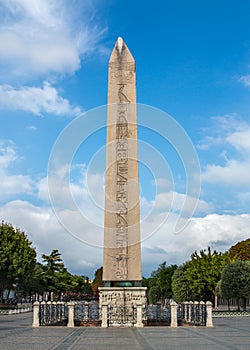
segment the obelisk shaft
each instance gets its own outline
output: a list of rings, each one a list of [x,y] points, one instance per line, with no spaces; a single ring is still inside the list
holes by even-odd
[[[140,221],[138,171],[137,119],[136,112],[136,85],[135,62],[126,45],[121,38],[118,38],[110,58],[109,65],[108,92],[107,142],[106,145],[106,177],[105,200],[104,246],[103,280],[111,282],[134,281],[141,281],[141,275]]]

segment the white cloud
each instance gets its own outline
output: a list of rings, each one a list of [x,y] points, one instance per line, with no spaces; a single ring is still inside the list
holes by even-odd
[[[9,67],[8,74],[4,74],[5,82],[16,76],[30,78],[34,75],[40,74],[57,73],[74,73],[80,66],[80,60],[81,56],[96,48],[97,43],[105,30],[99,29],[97,25],[92,25],[91,21],[94,15],[93,9],[88,2],[77,1],[72,7],[69,1],[55,0],[51,1],[47,0],[7,0],[1,2],[0,8],[1,12],[0,37],[0,63],[7,65]]]
[[[75,107],[71,106],[69,101],[59,96],[57,89],[51,86],[48,82],[44,82],[43,87],[31,87],[25,86],[19,89],[14,88],[13,86],[7,85],[0,85],[0,109],[18,110],[22,110],[28,112],[34,113],[36,115],[41,115],[44,113],[50,113],[56,115],[67,115],[65,116],[79,115],[81,111],[79,107]]]
[[[19,194],[24,193],[29,194],[33,193],[34,189],[34,184],[32,180],[29,176],[21,174],[9,174],[9,167],[14,164],[18,160],[18,156],[13,143],[9,142],[7,143],[0,142],[0,200],[4,200],[10,196]]]
[[[57,175],[51,183],[57,195],[56,200],[56,207],[57,219],[54,211],[48,202],[47,178],[40,180],[33,194],[38,193],[38,199],[44,204],[40,207],[27,201],[13,200],[0,207],[0,218],[7,221],[24,230],[37,249],[39,258],[42,253],[48,253],[54,248],[59,249],[66,265],[71,272],[92,276],[97,267],[102,266],[103,224],[103,205],[104,195],[102,174],[93,174],[87,173],[87,168],[83,165],[78,165],[73,170],[81,170],[74,174],[74,181],[67,182],[66,170],[63,168],[58,170]],[[250,215],[226,215],[210,214],[203,217],[193,217],[183,231],[178,234],[174,234],[177,220],[181,217],[175,212],[181,210],[186,194],[171,192],[158,193],[158,202],[147,201],[144,197],[141,201],[142,212],[149,212],[149,215],[144,215],[141,224],[143,273],[146,277],[159,264],[166,260],[168,264],[175,263],[180,264],[189,258],[192,252],[205,248],[209,245],[214,249],[223,251],[238,241],[248,238],[249,234]],[[2,152],[0,160],[9,166],[19,159],[12,143],[6,145],[2,143],[1,148]],[[13,184],[13,191],[20,191],[22,184],[29,183],[30,179],[18,173]],[[204,212],[211,210],[210,205],[200,199],[199,204]],[[172,197],[174,210],[169,214],[168,206]],[[4,174],[6,178],[0,178],[0,183],[4,183],[5,179],[10,179],[6,173],[8,166]],[[71,207],[72,198],[76,205]],[[181,220],[185,221],[185,215]],[[68,197],[69,192],[72,197]]]
[[[227,185],[232,185],[236,187],[244,187],[250,185],[250,179],[249,175],[250,171],[250,160],[242,162],[235,160],[228,160],[225,166],[215,165],[207,165],[203,174],[202,179],[207,182],[216,184]]]
[[[209,204],[202,200],[197,198],[187,196],[186,194],[170,191],[168,192],[162,192],[157,195],[154,202],[156,209],[162,210],[166,210],[170,211],[179,212],[186,209],[188,213],[195,208],[196,208],[195,212],[198,213],[206,213],[211,212],[211,207]],[[184,206],[186,200],[188,204],[189,205],[186,205],[184,209]],[[186,213],[182,213],[183,216]]]
[[[156,266],[165,260],[168,264],[175,263],[179,264],[189,259],[191,254],[196,250],[206,249],[209,245],[211,248],[222,252],[228,249],[237,242],[249,238],[250,214],[240,215],[226,215],[210,214],[203,218],[192,218],[189,223],[189,224],[180,234],[176,235],[172,233],[176,218],[172,215],[163,226],[162,225],[158,231],[142,243],[143,251],[143,258],[144,262],[152,271],[152,266]],[[142,233],[144,226],[150,225],[150,223],[145,222],[142,229]]]
[[[16,226],[25,231],[31,241],[36,249],[39,260],[41,261],[41,255],[44,253],[48,254],[55,248],[61,253],[66,266],[72,273],[85,274],[89,275],[91,277],[94,272],[102,263],[101,255],[102,251],[98,248],[88,246],[81,241],[75,238],[61,226],[54,214],[53,210],[49,207],[37,207],[25,201],[16,200],[8,203],[1,207],[0,208],[0,217],[4,220],[11,223]],[[68,217],[73,228],[75,224],[75,215],[69,215]],[[87,228],[86,226],[82,227],[83,233]]]
[[[2,168],[7,168],[11,163],[17,159],[17,156],[16,151],[14,147],[14,144],[10,141],[6,143],[7,142],[0,141],[0,170],[4,169]]]
[[[250,74],[244,76],[242,76],[239,78],[239,82],[243,83],[243,85],[248,86],[246,87],[250,86]]]
[[[62,253],[62,257],[68,269],[72,272],[82,274],[88,274],[91,278],[96,268],[102,265],[102,253],[103,227],[96,226],[94,230],[92,225],[86,220],[82,226],[82,221],[79,221],[79,213],[67,210],[60,212],[68,222],[72,230],[71,234],[64,229],[58,221],[50,207],[38,207],[27,202],[18,200],[10,202],[0,208],[0,217],[4,220],[8,221],[24,230],[37,249],[39,258],[42,253],[48,253],[54,248],[58,249]],[[175,263],[180,264],[189,259],[191,254],[196,250],[204,249],[208,246],[219,251],[224,251],[237,242],[245,239],[249,237],[250,215],[224,215],[212,214],[208,215],[203,218],[192,218],[188,226],[179,235],[173,234],[173,230],[177,217],[176,215],[171,215],[159,228],[154,234],[145,236],[145,229],[149,232],[153,222],[157,223],[161,215],[166,215],[167,213],[156,214],[149,219],[144,221],[141,226],[141,233],[144,238],[142,245],[142,257],[143,273],[146,277],[159,264],[166,260],[168,264]],[[95,246],[91,246],[84,243],[89,239],[93,239],[93,236],[99,247]],[[72,233],[82,231],[80,239],[75,239]]]
[[[223,148],[220,152],[222,164],[209,164],[205,166],[202,176],[203,181],[215,184],[228,185],[232,185],[236,187],[250,186],[250,179],[249,175],[250,169],[250,125],[244,122],[238,120],[234,117],[227,116],[225,117],[218,117],[214,119],[216,123],[216,136],[214,137],[207,136],[205,137],[202,149],[205,150],[204,144],[208,141],[207,145],[217,147],[219,146]]]
[[[227,142],[233,146],[233,147],[242,152],[246,152],[245,155],[250,158],[250,125],[244,125],[246,124],[239,126],[238,130],[235,131],[228,135],[227,136],[225,140]]]

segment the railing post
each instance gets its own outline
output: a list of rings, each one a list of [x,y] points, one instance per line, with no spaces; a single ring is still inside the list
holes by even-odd
[[[171,322],[170,326],[172,327],[176,327],[178,326],[177,317],[177,308],[178,306],[176,302],[174,300],[171,304]]]
[[[194,308],[194,303],[191,301],[189,301],[189,312],[188,319],[188,323],[191,323],[193,321],[192,316]]]
[[[37,301],[35,301],[33,305],[33,322],[32,326],[34,327],[38,327],[40,326],[39,321],[39,309],[40,303]]]
[[[207,312],[206,319],[206,327],[213,327],[212,312],[212,302],[208,301],[206,303],[206,314]]]
[[[51,324],[52,316],[52,303],[51,301],[47,301],[46,304],[46,314],[48,315],[47,324]]]
[[[101,327],[106,328],[108,327],[108,303],[103,302],[101,306],[101,310],[102,320]]]
[[[70,327],[74,327],[74,307],[75,303],[73,302],[69,302],[68,305],[68,322],[67,326]]]
[[[51,304],[51,322],[53,323],[58,321],[57,316],[57,302],[53,301]]]
[[[84,321],[88,321],[89,317],[89,304],[86,300],[84,303],[84,318],[83,316]]]
[[[204,305],[206,305],[204,301],[200,301],[199,310],[200,317],[199,322],[200,325],[205,325],[206,323],[206,319],[204,319],[204,311],[206,310],[206,306]]]
[[[194,325],[199,325],[199,303],[198,301],[194,301]]]
[[[65,316],[65,302],[62,301],[61,304],[61,320],[64,320]]]
[[[188,322],[188,303],[186,300],[183,304],[184,312],[184,321],[187,322]]]
[[[142,303],[137,303],[136,307],[137,311],[137,317],[135,327],[142,327],[144,326],[142,320]]]

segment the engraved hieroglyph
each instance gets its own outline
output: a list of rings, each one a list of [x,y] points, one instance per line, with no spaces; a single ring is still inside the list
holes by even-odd
[[[135,62],[124,41],[119,37],[110,58],[109,65],[108,100],[107,135],[106,156],[106,178],[105,201],[104,247],[103,281],[141,281],[140,222],[138,173],[137,127],[136,106],[136,85]]]

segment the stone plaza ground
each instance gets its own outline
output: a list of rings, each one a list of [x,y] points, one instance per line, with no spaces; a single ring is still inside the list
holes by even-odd
[[[250,317],[224,318],[214,318],[214,328],[198,327],[180,327],[176,328],[164,327],[124,328],[110,328],[104,329],[95,327],[91,328],[75,327],[77,328],[57,327],[44,327],[34,328],[31,326],[32,322],[32,313],[12,315],[0,315],[0,350],[82,350],[86,349],[101,350],[128,349],[159,350],[163,349],[180,350],[203,350],[207,349],[222,350],[245,350],[250,349]]]

